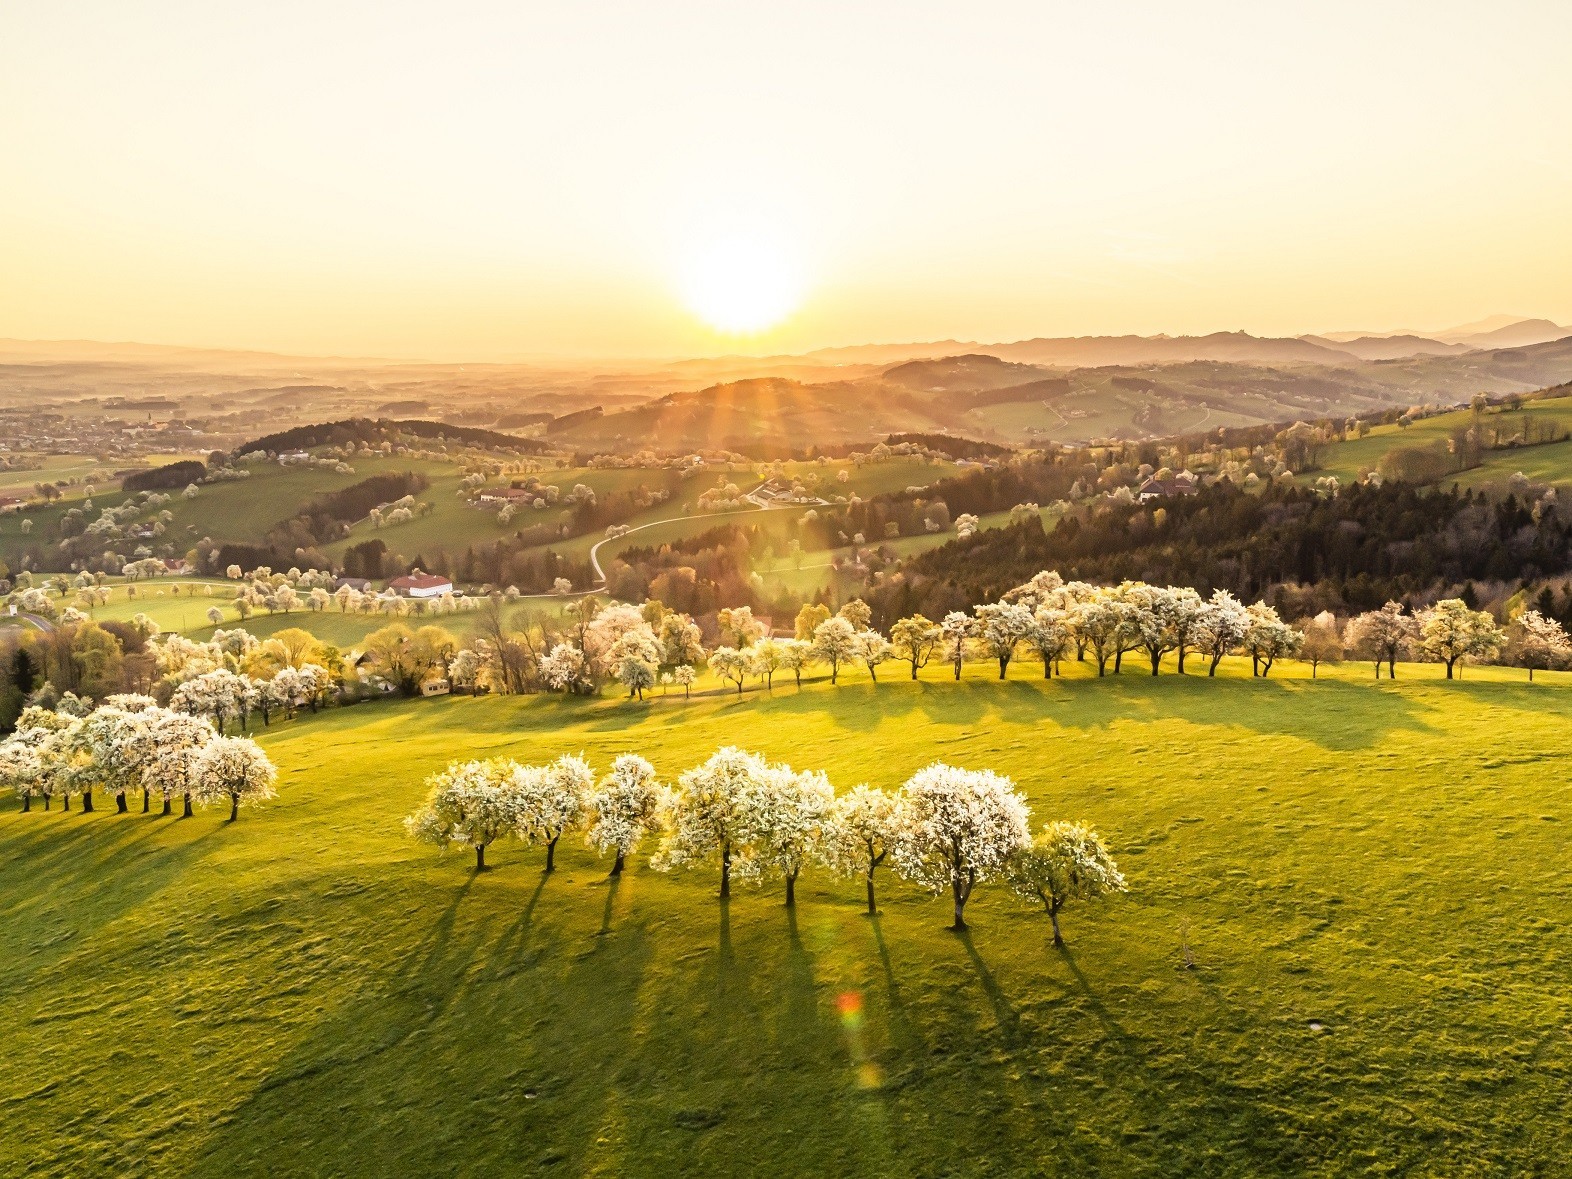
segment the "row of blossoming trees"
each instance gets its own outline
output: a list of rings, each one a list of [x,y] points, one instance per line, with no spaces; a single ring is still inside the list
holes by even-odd
[[[253,804],[274,796],[275,769],[261,749],[248,738],[222,736],[205,717],[159,707],[151,697],[128,694],[109,697],[99,708],[77,708],[74,696],[54,711],[35,706],[23,710],[14,733],[0,744],[0,782],[10,786],[23,800],[23,812],[30,811],[35,798],[42,799],[45,811],[57,796],[68,811],[72,797],[79,798],[83,812],[94,811],[94,796],[113,795],[119,813],[127,813],[129,796],[142,792],[142,813],[148,813],[153,795],[162,798],[162,814],[170,815],[175,796],[182,798],[184,816],[192,815],[192,804],[228,803],[232,821],[242,804]]]
[[[1003,878],[1021,898],[1044,905],[1060,943],[1059,912],[1067,902],[1126,890],[1125,880],[1097,833],[1084,822],[1050,822],[1032,838],[1029,806],[1006,776],[935,763],[913,775],[894,795],[864,784],[837,795],[823,772],[799,770],[729,746],[666,785],[644,757],[624,753],[600,781],[582,757],[564,756],[547,765],[524,765],[508,759],[456,762],[428,780],[429,798],[405,823],[412,837],[444,848],[455,843],[475,849],[477,871],[484,869],[486,848],[507,836],[546,847],[545,871],[552,872],[557,844],[566,833],[583,831],[589,845],[614,858],[610,873],[617,875],[647,836],[660,840],[649,864],[661,872],[707,865],[720,869],[720,897],[729,897],[733,877],[756,883],[772,877],[784,881],[786,906],[793,906],[798,875],[811,864],[865,880],[868,912],[876,912],[875,874],[887,861],[898,875],[935,894],[950,893],[956,930],[965,928],[964,909],[977,884]]]
[[[874,681],[885,662],[906,663],[914,680],[930,661],[950,664],[957,680],[969,658],[996,661],[1001,680],[1023,652],[1040,662],[1045,676],[1052,677],[1067,658],[1095,663],[1098,676],[1121,673],[1126,655],[1139,658],[1156,676],[1168,657],[1182,675],[1191,656],[1199,656],[1212,676],[1227,655],[1248,655],[1254,676],[1268,676],[1278,660],[1299,655],[1315,666],[1350,653],[1386,665],[1393,675],[1398,658],[1417,657],[1442,663],[1451,679],[1458,664],[1502,657],[1530,671],[1572,663],[1572,643],[1558,622],[1529,609],[1503,629],[1489,613],[1471,609],[1461,599],[1447,599],[1412,614],[1396,601],[1340,624],[1330,613],[1291,626],[1266,602],[1245,605],[1224,589],[1205,597],[1193,589],[1127,581],[1111,587],[1064,580],[1047,570],[995,601],[933,621],[919,614],[896,621],[887,635],[870,626],[871,610],[857,599],[833,615],[823,606],[807,606],[798,617],[795,638],[771,638],[746,607],[719,612],[723,642],[706,653],[695,620],[648,602],[642,607],[614,604],[592,612],[584,602],[574,608],[587,615],[540,660],[540,678],[548,689],[589,694],[605,679],[617,679],[637,699],[657,684],[689,688],[703,660],[717,677],[743,691],[750,677],[770,687],[776,674],[791,674],[799,684],[805,669],[823,666],[834,684],[847,668],[864,669]]]

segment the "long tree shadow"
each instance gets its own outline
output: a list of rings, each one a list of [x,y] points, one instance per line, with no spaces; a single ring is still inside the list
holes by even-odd
[[[1019,1043],[1021,1032],[1020,1015],[999,986],[993,975],[975,947],[970,930],[964,929],[957,933],[957,937],[965,949],[984,992],[993,1009],[997,1028],[1005,1045],[1013,1047]]]
[[[869,924],[872,929],[884,979],[887,1010],[890,1014],[890,1026],[897,1049],[906,1054],[919,1071],[922,1066],[922,1055],[926,1050],[926,1043],[920,1032],[918,1023],[911,1018],[902,987],[896,977],[884,935],[880,914],[869,914]]]
[[[254,1152],[258,1140],[277,1141],[266,1162],[276,1172],[342,1173],[363,1170],[369,1158],[391,1173],[438,1173],[459,1140],[475,1166],[516,1173],[594,1150],[601,1116],[621,1084],[616,1077],[637,1029],[637,1004],[650,947],[642,921],[596,930],[588,892],[554,890],[551,913],[536,912],[550,878],[542,875],[527,898],[505,876],[469,874],[440,914],[379,931],[380,944],[393,947],[369,972],[365,963],[314,999],[326,1012],[296,1039],[239,1104],[228,1110],[212,1139],[204,1145],[196,1174],[224,1175],[260,1171]],[[298,1109],[337,1109],[337,1117],[301,1122]],[[363,920],[377,920],[378,907],[370,905]],[[585,1061],[603,1061],[605,1068],[585,1069]]]
[[[1049,711],[1040,697],[1001,693],[994,703],[1000,719],[1024,723],[1047,714],[1060,727],[1083,730],[1103,730],[1122,720],[1153,721],[1173,718],[1201,727],[1232,726],[1261,736],[1292,737],[1336,753],[1371,747],[1400,731],[1423,735],[1436,731],[1426,717],[1430,706],[1397,692],[1334,680],[1313,682],[1167,675],[1130,680],[1123,676],[1066,683],[1063,690],[1063,706]]]
[[[204,827],[174,842],[152,843],[164,831],[145,823],[114,825],[89,821],[79,826],[33,832],[24,840],[9,840],[4,870],[0,870],[0,909],[14,916],[11,929],[36,928],[45,922],[58,930],[41,944],[0,957],[0,984],[14,980],[28,989],[47,989],[45,981],[56,968],[91,945],[94,935],[157,899],[222,842],[218,828]],[[135,888],[118,884],[134,878]]]

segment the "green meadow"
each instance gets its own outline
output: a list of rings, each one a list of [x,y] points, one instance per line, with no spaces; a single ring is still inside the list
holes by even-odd
[[[0,1173],[51,1175],[521,1174],[614,1175],[1555,1174],[1571,1151],[1568,1010],[1572,677],[1480,668],[1449,684],[1432,665],[1373,683],[1367,664],[1254,680],[1233,661],[1220,678],[1072,673],[1048,684],[1027,664],[1001,685],[979,664],[958,684],[941,668],[914,684],[890,664],[884,676],[681,699],[451,698],[347,707],[258,731],[280,771],[279,799],[227,825],[215,810],[192,820],[0,808],[0,983],[11,1030],[0,1042]],[[863,915],[860,886],[808,869],[789,913],[777,883],[718,902],[715,871],[662,876],[638,864],[618,882],[577,842],[546,877],[540,850],[499,843],[478,877],[462,849],[443,855],[405,839],[399,821],[423,797],[422,777],[454,758],[501,754],[534,761],[582,750],[601,771],[618,752],[639,751],[671,776],[729,742],[827,773],[840,789],[865,781],[892,788],[933,759],[1008,773],[1031,799],[1036,819],[1086,818],[1101,830],[1132,886],[1127,896],[1065,910],[1066,949],[1052,949],[1046,918],[984,884],[968,909],[969,935],[947,931],[948,909],[881,871],[881,915]]]
[[[1384,455],[1397,448],[1427,446],[1446,441],[1455,431],[1468,428],[1475,420],[1472,410],[1459,410],[1421,419],[1410,426],[1382,425],[1373,427],[1365,437],[1335,443],[1324,449],[1318,469],[1303,476],[1305,483],[1330,474],[1346,484],[1357,479],[1361,470],[1377,470]],[[1572,483],[1572,442],[1557,442],[1485,452],[1484,461],[1477,467],[1439,481],[1447,486],[1455,482],[1464,487],[1503,487],[1513,473],[1521,470],[1534,482],[1566,486]],[[1572,398],[1555,397],[1525,402],[1520,409],[1495,408],[1484,414],[1485,425],[1509,432],[1519,429],[1526,418],[1538,426],[1565,429],[1572,425]]]

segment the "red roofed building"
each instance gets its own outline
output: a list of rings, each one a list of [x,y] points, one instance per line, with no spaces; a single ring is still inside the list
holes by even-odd
[[[425,574],[418,571],[395,578],[388,583],[390,589],[401,595],[412,598],[434,598],[453,591],[451,580],[438,575]]]

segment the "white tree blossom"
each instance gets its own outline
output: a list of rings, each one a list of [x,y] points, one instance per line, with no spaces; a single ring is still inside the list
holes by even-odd
[[[961,678],[962,668],[969,642],[974,638],[977,632],[977,620],[963,611],[950,611],[940,623],[940,628],[944,644],[953,667],[954,677],[957,681]]]
[[[836,797],[826,820],[819,852],[821,858],[832,871],[845,876],[860,875],[865,878],[868,913],[877,913],[874,881],[875,871],[886,859],[896,832],[897,800],[882,790],[862,784]]]
[[[1016,850],[1029,843],[1029,809],[1008,778],[989,771],[973,771],[935,763],[914,774],[902,788],[897,807],[896,838],[890,855],[898,873],[937,894],[949,889],[953,900],[954,930],[965,930],[964,909],[977,883],[999,876]]]
[[[1266,677],[1277,659],[1291,656],[1298,651],[1303,641],[1303,634],[1280,620],[1275,608],[1259,602],[1247,607],[1249,623],[1241,644],[1251,656],[1253,673]]]
[[[1196,623],[1196,647],[1209,656],[1208,676],[1214,676],[1221,659],[1242,644],[1251,624],[1251,619],[1246,609],[1232,594],[1225,590],[1215,590],[1202,609]]]
[[[843,617],[835,616],[819,624],[814,630],[813,653],[816,659],[831,666],[831,684],[837,683],[840,664],[857,658],[858,650],[857,629],[851,621]]]
[[[215,736],[198,753],[192,766],[192,777],[199,785],[199,799],[204,802],[228,799],[231,807],[229,819],[235,821],[240,804],[254,805],[275,796],[276,769],[256,743],[247,738]]]
[[[584,820],[595,780],[594,773],[582,757],[565,755],[546,766],[515,766],[512,773],[512,782],[518,798],[517,835],[527,844],[543,843],[548,851],[544,872],[554,871],[554,855],[557,844],[563,834],[581,825]]]
[[[712,672],[722,679],[736,684],[739,695],[742,694],[746,677],[749,669],[748,657],[742,652],[729,646],[718,646],[709,655],[709,666]]]
[[[1572,641],[1558,620],[1546,617],[1536,610],[1527,610],[1512,623],[1507,636],[1507,649],[1512,662],[1527,669],[1532,683],[1534,670],[1562,667],[1572,660]]]
[[[1441,600],[1418,616],[1419,648],[1424,657],[1444,663],[1448,680],[1454,678],[1454,667],[1460,660],[1484,658],[1494,654],[1504,644],[1504,637],[1492,616],[1485,612],[1472,610],[1459,598]]]
[[[651,865],[662,871],[691,866],[718,854],[721,866],[720,897],[729,898],[731,871],[736,865],[740,874],[748,875],[747,861],[752,850],[748,842],[749,829],[745,821],[745,799],[768,767],[762,757],[730,746],[718,750],[704,764],[684,772],[665,801],[666,837]]]
[[[894,652],[891,644],[882,634],[874,630],[859,631],[856,637],[856,656],[868,668],[871,680],[877,682],[876,668],[880,664],[890,659]]]
[[[795,905],[795,883],[804,864],[816,853],[823,835],[823,826],[835,794],[826,776],[816,771],[795,771],[784,765],[768,765],[755,776],[743,793],[741,822],[745,840],[754,853],[744,862],[749,875],[755,878],[763,873],[778,873],[786,883],[785,905],[789,908]]]
[[[1055,946],[1063,945],[1058,913],[1067,901],[1078,899],[1087,900],[1126,890],[1126,882],[1101,839],[1089,824],[1074,822],[1053,822],[1045,825],[1034,842],[1017,850],[1009,861],[1007,873],[1011,888],[1022,898],[1043,904],[1051,920]]]
[[[521,797],[515,781],[516,763],[500,759],[485,761],[455,762],[427,779],[428,796],[424,804],[405,820],[406,831],[415,839],[444,848],[453,842],[475,848],[477,872],[485,870],[485,849],[498,839],[518,828]]]
[[[1389,600],[1380,610],[1362,613],[1351,620],[1346,631],[1345,638],[1351,649],[1362,656],[1372,660],[1376,679],[1380,677],[1381,663],[1387,663],[1389,678],[1395,679],[1395,664],[1399,657],[1408,653],[1418,639],[1418,622],[1413,616],[1404,614],[1402,603]]]
[[[588,842],[602,854],[613,851],[616,857],[610,875],[620,875],[624,869],[626,856],[635,850],[645,834],[658,828],[663,792],[652,764],[639,755],[623,754],[616,758],[609,773],[601,780],[588,802],[595,818],[588,832]]]

